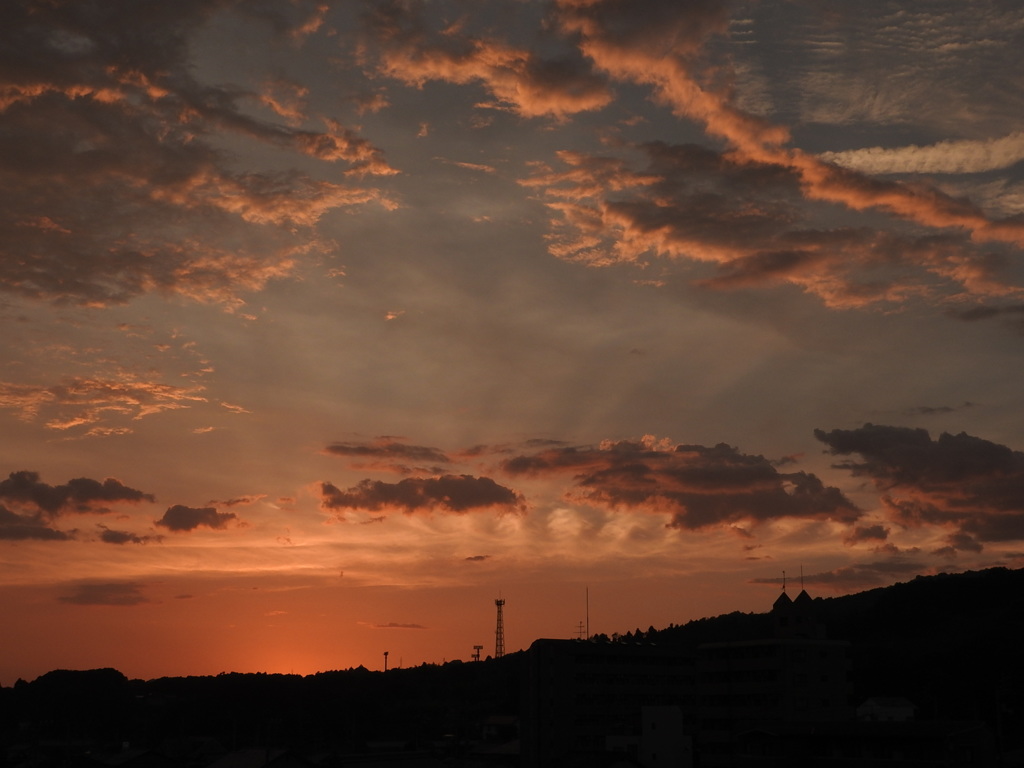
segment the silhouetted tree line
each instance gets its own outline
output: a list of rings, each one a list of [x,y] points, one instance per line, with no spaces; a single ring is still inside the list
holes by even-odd
[[[518,715],[522,654],[509,654],[501,659],[467,663],[458,662],[376,672],[360,667],[305,676],[259,673],[130,680],[114,669],[80,671],[56,670],[29,682],[19,680],[12,688],[0,688],[3,746],[26,742],[90,740],[101,749],[116,750],[124,743],[149,747],[201,737],[212,738],[229,750],[251,747],[283,747],[305,752],[320,748],[358,753],[373,741],[401,741],[405,747],[429,745],[445,735],[455,740],[477,736],[483,720],[491,715]]]
[[[116,670],[56,671],[0,690],[0,732],[7,755],[10,745],[50,740],[102,742],[112,749],[123,743],[151,746],[197,737],[216,739],[226,750],[247,747],[283,747],[306,751],[319,748],[355,753],[375,741],[402,740],[410,745],[431,743],[445,735],[456,741],[478,736],[483,720],[494,715],[518,715],[527,654],[511,652],[502,658],[375,672],[361,667],[312,675],[246,674],[130,680]],[[1016,663],[1024,644],[1024,570],[999,569],[917,578],[909,582],[838,598],[814,599],[818,614],[830,638],[851,641],[855,703],[870,696],[905,696],[918,705],[921,718],[976,719],[986,721],[1001,737],[1005,747],[1024,738],[1024,666]],[[700,643],[761,638],[772,635],[771,616],[738,612],[667,627],[591,637],[589,642],[655,643],[696,648]]]

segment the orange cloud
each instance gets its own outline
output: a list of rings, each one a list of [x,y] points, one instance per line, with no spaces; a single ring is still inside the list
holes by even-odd
[[[720,159],[738,169],[788,175],[790,184],[806,199],[838,203],[854,211],[880,211],[960,239],[962,246],[956,267],[937,259],[923,265],[937,274],[957,280],[970,291],[991,295],[1020,292],[1020,288],[1001,285],[978,264],[987,260],[969,257],[976,243],[1024,243],[1024,224],[1016,219],[994,220],[968,201],[953,198],[928,185],[875,179],[828,163],[799,149],[786,147],[790,138],[786,129],[736,108],[717,71],[702,59],[708,40],[727,31],[727,5],[711,0],[683,5],[659,0],[647,4],[641,15],[625,0],[559,0],[557,21],[565,34],[578,37],[580,50],[608,77],[651,87],[655,99],[666,104],[678,115],[701,123],[708,135],[725,140],[731,149]],[[622,260],[636,261],[643,251],[724,263],[755,250],[749,243],[738,253],[719,237],[691,237],[679,227],[690,221],[715,225],[689,206],[682,212],[653,193],[644,203],[645,228],[625,205],[600,188],[601,175],[590,169],[589,177],[575,180],[570,172],[551,180],[536,172],[531,183],[544,187],[549,197],[597,198],[588,209],[560,207],[571,227],[586,232],[614,231],[612,250],[600,250],[593,238],[555,235],[554,253],[588,263],[601,264]],[[849,253],[824,263],[788,249],[772,249],[797,257],[806,276],[789,277],[835,306],[857,306],[882,298],[900,300],[911,287],[879,290],[851,284],[835,268]],[[766,214],[764,195],[746,213]],[[861,265],[879,260],[871,252],[858,260]],[[581,162],[564,156],[563,160],[579,172]],[[741,212],[734,205],[730,218]]]
[[[705,89],[697,80],[700,75],[699,58],[706,42],[714,36],[725,32],[729,21],[727,5],[717,0],[702,0],[684,5],[664,0],[654,0],[646,4],[643,14],[637,14],[634,6],[626,0],[558,0],[558,22],[566,34],[578,36],[580,49],[598,68],[615,78],[653,87],[657,99],[669,105],[678,115],[702,121],[711,134],[725,139],[735,146],[757,155],[764,147],[781,145],[789,138],[787,130],[734,108],[726,95]]]
[[[125,302],[144,292],[175,292],[205,301],[237,303],[240,293],[262,289],[268,280],[289,274],[315,236],[297,230],[312,228],[328,210],[373,202],[394,206],[378,189],[319,181],[303,173],[237,173],[229,168],[227,156],[213,146],[218,138],[242,136],[326,162],[347,164],[346,174],[356,177],[394,173],[376,147],[350,129],[328,119],[322,132],[294,127],[303,114],[303,90],[282,80],[260,95],[237,88],[206,85],[195,80],[185,40],[206,21],[211,8],[179,4],[159,12],[140,7],[124,14],[89,16],[73,5],[12,7],[5,17],[5,34],[22,66],[7,72],[0,96],[6,159],[0,168],[0,290],[34,298],[99,306]],[[261,121],[245,111],[243,101],[260,98],[288,124]],[[281,17],[282,35],[290,27]]]
[[[309,93],[308,89],[296,83],[280,79],[264,82],[263,90],[258,97],[259,101],[279,116],[286,119],[290,124],[296,125],[301,123],[305,118],[306,98]]]
[[[49,414],[44,425],[49,429],[63,431],[100,422],[112,415],[126,416],[136,420],[165,411],[190,407],[190,403],[206,402],[201,386],[181,387],[141,379],[131,374],[124,373],[116,378],[97,378],[73,377],[51,386],[25,385],[0,382],[0,407],[14,409],[24,421],[33,421],[44,413]]]
[[[525,117],[549,116],[562,119],[577,113],[602,108],[612,100],[605,77],[594,72],[584,60],[570,51],[557,58],[542,58],[529,51],[483,36],[474,36],[457,23],[438,31],[429,30],[424,19],[416,15],[409,6],[396,2],[380,4],[370,21],[372,39],[379,48],[375,69],[381,74],[418,87],[429,81],[438,80],[459,84],[479,83],[495,97],[496,103],[482,105],[512,110]]]
[[[307,37],[312,35],[319,31],[324,24],[327,13],[330,9],[329,3],[317,3],[315,7],[310,13],[308,17],[302,23],[291,30],[290,34],[293,38],[301,41]]]
[[[393,175],[399,172],[390,167],[384,158],[382,152],[368,141],[333,120],[325,120],[329,130],[323,133],[295,132],[294,139],[297,147],[304,153],[322,160],[332,161],[345,160],[353,166],[345,173],[351,175]]]
[[[873,227],[813,227],[803,203],[803,179],[789,167],[741,161],[736,154],[694,146],[654,143],[630,148],[644,152],[648,161],[644,170],[636,170],[622,157],[599,157],[563,152],[564,171],[537,164],[522,185],[541,191],[553,216],[548,248],[555,257],[592,266],[631,263],[643,266],[656,257],[714,265],[716,272],[692,278],[696,284],[716,289],[790,283],[820,298],[826,305],[838,308],[859,307],[882,302],[900,303],[916,296],[958,292],[977,298],[1016,296],[1024,289],[1008,281],[1002,270],[999,246],[982,246],[960,233],[923,234],[918,230],[880,230]]]

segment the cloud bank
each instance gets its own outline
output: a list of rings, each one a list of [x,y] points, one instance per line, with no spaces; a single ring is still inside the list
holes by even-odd
[[[956,434],[942,433],[934,440],[925,429],[866,424],[855,430],[816,430],[815,435],[835,456],[859,455],[861,460],[849,460],[836,465],[855,476],[869,478],[881,494],[884,507],[892,521],[906,527],[941,526],[951,530],[950,543],[958,549],[977,550],[978,542],[1004,542],[1024,539],[1024,453],[963,432]]]
[[[815,475],[802,472],[782,473],[764,457],[745,454],[723,443],[712,447],[682,444],[674,445],[649,438],[642,441],[610,441],[596,448],[560,447],[510,458],[502,464],[504,470],[514,476],[570,476],[571,485],[565,496],[572,502],[618,509],[669,513],[668,527],[698,531],[715,526],[762,522],[785,517],[853,523],[862,512],[836,488],[824,485]]]

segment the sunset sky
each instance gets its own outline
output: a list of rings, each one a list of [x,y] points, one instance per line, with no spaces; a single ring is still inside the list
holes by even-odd
[[[575,637],[589,610],[590,632],[612,633],[770,607],[785,572],[817,596],[845,594],[937,572],[1024,565],[1024,18],[1018,0],[826,3],[809,0],[175,0],[5,0],[0,11],[0,686],[59,668],[114,667],[131,677],[263,671],[304,673],[355,666],[409,666],[494,653],[495,597],[505,598],[506,651],[527,647],[537,637]]]

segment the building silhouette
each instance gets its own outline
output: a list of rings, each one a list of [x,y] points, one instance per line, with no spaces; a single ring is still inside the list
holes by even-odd
[[[650,643],[646,641],[538,640],[528,649],[522,732],[522,767],[551,768],[575,765],[652,768],[763,768],[801,765],[846,768],[853,766],[990,766],[994,752],[990,731],[977,723],[914,721],[912,703],[879,698],[858,713],[852,701],[851,643],[827,637],[814,600],[803,589],[794,600],[783,591],[773,605],[764,637],[707,642],[689,646]]]
[[[692,731],[692,723],[684,719],[693,712],[694,657],[678,648],[651,644],[543,639],[534,642],[528,650],[526,689],[523,705],[522,750],[524,766],[564,766],[578,762],[592,765],[621,756],[635,758],[640,751],[644,709],[648,708],[649,732],[657,729],[659,722],[671,719],[676,732],[684,735]]]
[[[825,629],[815,615],[814,600],[803,589],[794,601],[784,592],[776,599],[771,612],[773,636],[760,639],[707,643],[697,647],[696,721],[701,743],[702,766],[730,766],[735,763],[740,734],[753,730],[785,725],[821,723],[852,720],[854,711],[851,705],[850,644],[845,641],[827,639]]]

